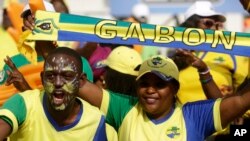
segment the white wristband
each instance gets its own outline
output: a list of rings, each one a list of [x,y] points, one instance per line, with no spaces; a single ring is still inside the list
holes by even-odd
[[[210,69],[208,67],[207,70],[203,72],[199,72],[199,74],[204,75],[209,73],[210,71]]]

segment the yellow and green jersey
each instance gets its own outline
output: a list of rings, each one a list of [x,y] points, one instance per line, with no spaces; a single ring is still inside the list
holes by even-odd
[[[177,103],[173,107],[171,111],[168,115],[162,119],[158,120],[150,119],[145,113],[138,102],[137,98],[111,92],[103,90],[103,98],[102,102],[101,109],[104,113],[106,117],[106,122],[113,126],[118,132],[119,141],[202,141],[208,136],[217,131],[222,129],[220,119],[220,110],[219,112],[220,99],[216,100],[210,100],[197,102],[193,103],[189,103],[184,105]]]
[[[208,66],[210,68],[210,72],[215,82],[220,89],[223,95],[226,95],[231,93],[236,90],[238,86],[242,83],[247,76],[248,74],[248,59],[247,57],[239,56],[234,56],[229,54],[225,54],[212,52],[197,52],[197,57],[201,58]],[[203,100],[207,99],[203,91],[200,80],[199,79],[199,75],[196,68],[190,66],[186,68],[182,70],[181,69],[179,76],[180,88],[177,95],[178,101],[183,104],[199,100]]]
[[[44,141],[105,141],[107,140],[105,124],[105,119],[98,109],[92,106],[86,102],[80,99],[76,99],[81,105],[80,111],[77,115],[77,117],[74,122],[69,125],[63,126],[58,125],[51,116],[48,111],[45,105],[46,99],[46,95],[42,92],[36,89],[17,94],[10,98],[3,106],[0,110],[0,118],[1,118],[10,124],[12,128],[12,132],[10,136],[10,141],[35,141],[39,140]]]

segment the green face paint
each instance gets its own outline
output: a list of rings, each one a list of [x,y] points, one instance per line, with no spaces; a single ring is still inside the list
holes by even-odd
[[[54,85],[50,82],[45,82],[44,88],[47,93],[51,95],[51,94],[54,90],[55,89]]]
[[[60,111],[66,110],[68,106],[74,103],[74,100],[78,91],[79,87],[79,80],[78,67],[75,63],[75,62],[70,59],[72,59],[71,57],[59,56],[61,55],[54,57],[47,61],[46,64],[44,71],[44,76],[43,80],[44,86],[45,91],[48,97],[48,101],[50,106],[54,109]],[[61,93],[57,93],[59,89],[60,92],[61,90]]]
[[[74,82],[71,82],[64,84],[62,88],[64,90],[68,93],[71,94],[73,94],[76,88],[73,83]]]

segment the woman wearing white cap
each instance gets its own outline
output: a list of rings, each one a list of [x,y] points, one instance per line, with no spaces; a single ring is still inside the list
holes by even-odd
[[[216,98],[228,95],[232,95],[236,91],[238,87],[244,80],[247,75],[248,68],[247,67],[247,61],[246,57],[238,56],[234,56],[229,54],[225,54],[213,52],[193,51],[193,54],[200,58],[207,64],[209,68],[207,71],[211,73],[211,79],[213,79],[218,86],[221,91],[222,95],[218,95],[215,97],[208,97],[204,93],[202,89],[204,82],[200,81],[199,80],[200,73],[197,73],[196,69],[192,67],[192,65],[186,61],[186,58],[177,54],[172,57],[178,67],[180,71],[180,84],[181,84],[179,92],[177,94],[177,100],[183,104],[199,100],[203,100],[211,98]],[[183,27],[194,28],[198,28],[212,30],[223,30],[224,26],[224,22],[226,21],[226,17],[219,13],[215,11],[210,1],[197,1],[189,7],[185,14],[185,21],[179,26]],[[229,130],[228,130],[223,133],[228,134]],[[188,83],[192,81],[194,83]]]
[[[247,75],[247,66],[246,68],[247,62],[246,57],[238,56],[234,56],[229,54],[225,54],[213,52],[194,51],[193,54],[203,60],[207,64],[211,73],[216,83],[219,87],[223,95],[229,95],[236,91],[237,87],[241,84]],[[185,21],[179,26],[191,28],[196,28],[216,30],[220,30],[223,26],[222,26],[226,19],[222,14],[218,13],[214,10],[210,1],[196,1],[187,11],[185,14]],[[180,90],[177,95],[178,99],[181,103],[191,102],[194,101],[207,99],[203,92],[202,87],[202,83],[199,83],[199,73],[197,73],[196,69],[192,67],[190,63],[187,62],[185,57],[180,56],[176,55],[178,56],[173,56],[173,58],[178,67],[180,71],[180,83],[186,85],[181,85]],[[189,83],[188,82],[192,81],[195,83],[189,84]]]

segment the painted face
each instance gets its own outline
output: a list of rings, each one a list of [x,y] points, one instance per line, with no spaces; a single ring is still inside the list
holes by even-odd
[[[174,102],[174,96],[175,94],[173,88],[174,88],[172,84],[163,80],[154,74],[152,73],[148,73],[143,76],[137,81],[137,92],[140,104],[142,105],[142,107],[147,114],[152,118],[156,119],[160,119],[166,116],[170,111]]]
[[[43,77],[43,83],[45,91],[48,96],[49,102],[54,109],[57,110],[64,110],[67,106],[71,104],[75,98],[79,88],[79,78],[80,76],[78,67],[74,60],[75,60],[73,57],[64,55],[56,55],[56,56],[49,58],[46,63],[45,66]]]

